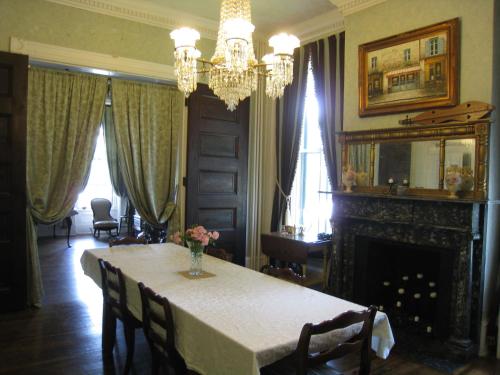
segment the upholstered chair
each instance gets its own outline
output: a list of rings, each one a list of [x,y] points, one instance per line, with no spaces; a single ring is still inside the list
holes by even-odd
[[[100,236],[100,231],[102,230],[107,231],[110,236],[111,232],[114,228],[116,231],[116,235],[118,235],[119,225],[118,221],[112,217],[110,213],[112,204],[108,199],[102,198],[94,198],[91,202],[91,206],[93,213],[93,220],[94,238],[97,232],[97,238],[101,237]]]

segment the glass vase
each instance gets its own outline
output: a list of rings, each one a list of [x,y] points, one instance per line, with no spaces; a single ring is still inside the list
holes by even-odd
[[[202,243],[191,241],[187,241],[188,246],[190,250],[191,265],[190,266],[189,274],[193,276],[198,276],[202,274],[202,258],[204,246],[200,244]]]

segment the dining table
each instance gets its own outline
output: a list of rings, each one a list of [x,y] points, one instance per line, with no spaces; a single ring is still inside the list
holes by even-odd
[[[261,368],[292,354],[296,348],[301,330],[305,323],[317,324],[350,310],[362,310],[366,307],[308,288],[286,281],[207,255],[203,255],[203,274],[199,277],[190,277],[187,271],[190,265],[190,249],[171,243],[160,244],[134,245],[85,250],[80,260],[84,273],[101,286],[101,276],[98,262],[100,258],[121,269],[125,279],[128,309],[137,319],[141,320],[141,300],[137,282],[141,282],[169,300],[172,310],[176,336],[176,348],[184,359],[188,368],[204,375],[258,375]],[[378,311],[375,318],[371,347],[379,358],[386,358],[395,343],[387,315]],[[361,323],[344,329],[317,336],[311,342],[310,347],[312,351],[322,350],[328,345],[336,345],[352,337],[361,328]]]

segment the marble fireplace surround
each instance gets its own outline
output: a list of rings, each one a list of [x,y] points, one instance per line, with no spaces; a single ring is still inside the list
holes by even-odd
[[[348,300],[354,300],[354,285],[356,238],[359,236],[420,246],[436,247],[451,250],[455,253],[450,259],[453,263],[453,271],[449,323],[450,336],[446,341],[451,356],[466,358],[476,353],[480,305],[481,301],[480,288],[481,283],[484,216],[485,205],[483,201],[457,200],[428,197],[418,197],[336,192],[334,196],[334,210],[333,217],[334,239],[330,284],[335,295]]]

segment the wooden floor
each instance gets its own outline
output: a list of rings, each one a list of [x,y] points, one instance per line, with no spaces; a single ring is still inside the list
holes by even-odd
[[[121,325],[115,350],[114,363],[103,364],[101,353],[101,326],[102,304],[101,291],[88,277],[84,276],[80,264],[80,258],[84,248],[107,247],[104,234],[103,241],[94,240],[91,236],[72,238],[72,248],[66,249],[65,238],[40,240],[40,256],[45,292],[43,307],[17,313],[0,315],[0,374],[118,374],[122,372],[125,359],[125,347]],[[388,360],[374,360],[372,374],[409,375],[438,375],[443,373],[392,354]],[[490,360],[476,360],[452,373],[456,375],[487,375],[500,374],[500,361]],[[141,331],[137,331],[136,350],[132,374],[150,374],[149,350]]]

